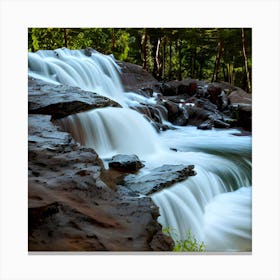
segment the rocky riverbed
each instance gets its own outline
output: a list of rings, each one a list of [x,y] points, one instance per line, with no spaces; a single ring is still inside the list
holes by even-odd
[[[196,176],[192,166],[164,166],[157,168],[148,176],[141,176],[136,173],[144,166],[138,158],[113,158],[110,168],[105,169],[101,160],[93,149],[83,147],[59,126],[59,119],[72,114],[103,107],[121,107],[116,102],[92,92],[84,91],[75,87],[51,84],[38,80],[29,78],[28,161],[28,199],[29,251],[171,251],[173,246],[173,241],[162,233],[162,227],[157,221],[159,214],[158,208],[148,195],[169,186],[190,176]],[[156,104],[141,104],[133,108],[146,116],[158,130],[170,129],[163,121],[164,114],[169,122],[179,126],[194,125],[201,129],[240,127],[249,134],[251,127],[251,96],[242,90],[224,83],[209,84],[205,82],[188,79],[163,83],[157,81],[139,66],[123,62],[119,64],[123,70],[121,77],[126,90],[135,92],[146,97],[156,96]]]

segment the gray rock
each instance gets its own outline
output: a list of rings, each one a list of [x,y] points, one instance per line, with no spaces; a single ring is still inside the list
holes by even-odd
[[[122,171],[133,172],[138,170],[144,166],[144,165],[136,155],[127,155],[119,154],[112,157],[112,158],[109,162],[109,166],[110,168],[114,168]]]
[[[208,120],[205,121],[199,125],[198,124],[197,129],[206,130],[211,130],[213,126],[213,125],[212,121]]]
[[[114,101],[110,100],[110,99],[91,92],[85,91],[75,87],[64,85],[55,85],[35,79],[29,79],[28,88],[28,109],[30,114],[42,114],[51,115],[55,119],[64,117],[68,115],[77,113],[88,110],[110,106],[116,107],[120,107],[120,105]]]
[[[213,122],[213,126],[216,128],[229,128],[230,126],[231,125],[227,123],[218,119],[214,119]]]
[[[163,166],[153,169],[148,174],[142,175],[130,175],[126,176],[124,180],[123,185],[135,192],[145,195],[149,195],[162,190],[163,189],[169,187],[175,183],[184,180],[190,176],[196,175],[193,165],[186,166],[182,165],[163,165]]]

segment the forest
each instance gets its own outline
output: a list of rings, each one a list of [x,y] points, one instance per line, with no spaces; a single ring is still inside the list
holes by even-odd
[[[251,28],[28,28],[28,51],[33,52],[40,50],[51,50],[63,47],[70,49],[82,49],[90,47],[104,54],[113,54],[115,59],[140,65],[154,76],[159,81],[181,80],[187,77],[200,80],[204,80],[209,82],[224,81],[232,85],[237,86],[250,93],[252,92],[252,32]]]

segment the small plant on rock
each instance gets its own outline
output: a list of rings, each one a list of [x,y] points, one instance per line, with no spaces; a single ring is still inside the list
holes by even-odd
[[[204,242],[199,242],[191,232],[189,228],[188,230],[187,233],[187,236],[185,240],[179,240],[178,236],[177,231],[175,228],[169,227],[167,227],[163,229],[163,232],[169,236],[174,240],[175,244],[174,248],[173,249],[174,252],[205,252],[205,246]]]

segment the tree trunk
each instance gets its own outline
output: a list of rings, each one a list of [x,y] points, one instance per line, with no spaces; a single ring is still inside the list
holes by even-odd
[[[152,73],[155,78],[159,80],[161,75],[160,72],[161,68],[160,57],[160,49],[161,39],[156,37],[153,37],[151,42],[152,44],[152,48],[153,66],[153,71]]]
[[[166,69],[165,65],[166,55],[165,56],[166,52],[166,37],[164,37],[163,41],[163,45],[162,60],[162,77],[164,80],[165,76],[165,67]]]
[[[115,30],[116,29],[112,28],[112,42],[111,51],[113,52],[115,48]]]
[[[144,31],[144,32],[142,36],[141,43],[142,60],[142,66],[144,70],[147,70],[147,32],[145,28]]]
[[[169,46],[169,80],[171,80],[172,68],[172,42],[170,39]]]
[[[195,47],[192,51],[191,67],[191,78],[195,78],[195,69],[196,53],[196,49]]]
[[[222,43],[221,39],[219,39],[218,44],[218,52],[216,58],[214,69],[211,82],[213,82],[217,81],[219,69],[220,61],[222,54]]]
[[[242,47],[244,58],[245,64],[245,68],[247,80],[247,84],[248,92],[251,92],[251,87],[250,76],[248,66],[248,61],[246,53],[245,44],[245,37],[244,30],[242,27],[241,31],[242,29]]]
[[[179,66],[178,75],[178,79],[179,81],[182,80],[182,70],[181,72],[182,66],[182,62],[181,47],[181,42],[179,39],[178,44],[178,54]]]
[[[67,40],[67,32],[66,28],[63,28],[64,38],[64,46],[66,49],[68,44],[66,43],[68,43]]]

